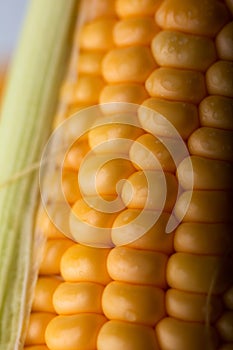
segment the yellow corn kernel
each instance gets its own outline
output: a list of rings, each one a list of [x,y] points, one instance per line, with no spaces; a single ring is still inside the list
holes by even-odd
[[[186,223],[182,222],[177,228],[175,232],[174,239],[174,245],[175,251],[180,252],[184,252],[193,254],[212,255],[224,255],[232,243],[232,239],[231,235],[232,229],[231,225],[224,223],[216,223],[212,224],[188,222]]]
[[[117,196],[120,192],[122,185],[121,181],[127,178],[136,170],[130,161],[126,159],[118,158],[118,155],[111,154],[111,158],[109,161],[109,156],[104,154],[98,153],[87,158],[83,164],[81,169],[79,173],[79,182],[81,189],[85,195],[91,196],[98,195],[108,195]]]
[[[177,192],[177,182],[175,176],[169,173],[164,173],[160,171],[137,171],[132,174],[123,185],[121,195],[122,199],[124,203],[128,208],[137,209],[161,210],[162,209],[166,211],[172,211],[174,205],[176,200]]]
[[[166,286],[165,272],[167,260],[167,256],[165,254],[157,252],[147,251],[124,247],[116,247],[111,250],[108,257],[107,262],[107,268],[110,275],[113,280],[119,281],[138,284],[145,285],[149,285],[156,286],[161,288],[165,288]]]
[[[168,284],[173,288],[188,292],[203,293],[219,294],[226,290],[228,286],[229,282],[229,277],[227,269],[223,265],[224,261],[224,257],[215,256],[211,256],[197,255],[186,253],[174,253],[169,259],[167,265],[167,271],[166,276]]]
[[[219,332],[222,339],[227,342],[233,342],[233,311],[225,311],[218,320],[216,324],[217,329]]]
[[[53,299],[53,294],[58,286],[60,285],[61,281],[59,279],[51,277],[40,277],[39,275],[34,291],[33,302],[32,307],[32,311],[36,311],[39,312],[39,311],[55,313],[55,310],[53,304],[52,297]]]
[[[62,256],[66,250],[74,244],[71,240],[67,239],[51,239],[46,242],[46,244],[44,252],[43,259],[41,263],[39,271],[40,275],[46,275],[59,274],[60,272],[60,261]]]
[[[133,163],[136,169],[151,170],[160,170],[161,168],[165,171],[170,172],[174,172],[176,168],[175,164],[172,157],[167,148],[168,143],[170,148],[171,149],[176,149],[180,146],[176,139],[167,138],[163,138],[163,143],[157,138],[150,134],[146,133],[135,140],[130,149],[129,153],[130,159]]]
[[[162,289],[150,286],[143,286],[130,284],[121,282],[113,281],[105,287],[102,300],[103,309],[104,313],[108,319],[111,319],[136,323],[152,326],[156,324],[159,320],[165,316],[164,299],[164,292]]]
[[[78,59],[79,63],[77,69],[78,67],[78,73],[85,74],[97,75],[101,75],[101,64],[105,53],[93,51],[83,51],[85,52],[80,52]]]
[[[176,203],[175,209],[175,213],[177,218],[187,222],[198,222],[209,223],[228,222],[232,220],[232,198],[231,193],[223,191],[211,191],[195,190],[194,192],[186,191],[181,194]]]
[[[142,129],[133,125],[116,123],[108,124],[96,127],[89,131],[88,135],[88,139],[90,147],[96,153],[100,152],[101,154],[108,153],[114,154],[120,153],[128,153],[131,143],[126,141],[135,139],[143,133]]]
[[[233,62],[232,62],[220,60],[210,66],[206,73],[206,82],[207,90],[209,94],[218,95],[229,97],[233,97],[233,82],[232,78],[233,74]]]
[[[102,325],[106,322],[106,318],[102,315],[94,314],[84,313],[82,314],[72,315],[58,316],[53,319],[49,324],[46,329],[45,337],[47,346],[52,350],[72,350],[77,349],[81,350],[92,349],[96,349],[96,342],[97,336]]]
[[[78,170],[83,159],[87,153],[90,149],[87,141],[85,140],[79,140],[73,144],[69,149],[66,154],[63,164],[63,169],[67,169],[75,171],[79,171]]]
[[[173,241],[174,233],[165,234],[166,226],[170,217],[170,214],[163,212],[148,231],[147,229],[140,238],[135,239],[135,232],[137,232],[138,224],[135,220],[136,218],[141,212],[140,210],[132,209],[126,209],[119,214],[115,220],[113,224],[113,228],[119,228],[120,231],[123,225],[127,225],[127,231],[123,230],[125,236],[126,235],[133,238],[131,243],[127,243],[127,247],[146,250],[157,251],[167,254],[171,254],[173,251]],[[118,244],[119,239],[119,235],[118,231],[115,237],[113,231],[112,237],[115,244]],[[146,228],[148,216],[147,215],[141,225]],[[148,212],[154,217],[155,213],[152,211]]]
[[[130,17],[148,15],[153,15],[158,6],[161,2],[161,0],[142,0],[144,1],[136,0],[116,0],[116,11],[119,16],[124,18],[126,17]]]
[[[111,278],[110,279],[107,269],[106,262],[110,249],[102,249],[96,248],[75,244],[66,251],[63,255],[61,260],[61,264],[60,268],[61,274],[65,281],[72,282],[78,282],[78,281],[99,283],[104,285],[110,282]]]
[[[223,60],[228,60],[233,61],[233,21],[227,23],[221,30],[216,37],[216,47],[219,58]]]
[[[60,284],[56,290],[53,295],[53,302],[55,310],[59,314],[65,315],[81,313],[85,312],[90,313],[102,313],[102,307],[101,300],[104,287],[100,284],[89,282],[83,282],[73,283],[65,282]]]
[[[139,119],[141,124],[143,128],[154,135],[158,135],[166,137],[177,137],[177,134],[174,134],[174,129],[170,127],[170,123],[176,129],[178,133],[183,139],[187,139],[190,134],[197,128],[199,124],[197,107],[192,104],[183,102],[172,101],[168,101],[156,98],[150,98],[143,102],[143,108],[139,109]]]
[[[233,286],[229,288],[228,288],[226,292],[224,294],[223,298],[225,306],[230,310],[233,310]]]
[[[174,31],[161,31],[153,38],[151,45],[153,54],[156,61],[160,66],[164,66],[177,68],[188,69],[192,69],[205,72],[205,71],[216,59],[216,53],[214,43],[210,38],[200,36],[192,35]]]
[[[221,96],[217,96],[209,96],[202,100],[199,106],[199,112],[200,124],[203,126],[220,128],[221,129],[233,130],[233,117],[232,119],[233,111],[233,102],[231,98]]]
[[[72,204],[76,201],[81,198],[81,195],[78,182],[78,175],[76,171],[64,170],[63,169],[62,176],[62,184],[61,184],[64,197],[68,203]]]
[[[156,21],[159,26],[165,29],[171,29],[185,32],[193,34],[197,34],[207,36],[214,37],[216,34],[226,22],[229,18],[229,15],[227,9],[224,4],[219,1],[207,0],[176,0],[175,4],[173,0],[164,0],[155,15]]]
[[[87,3],[83,1],[82,6],[81,12],[82,10],[85,15],[85,21],[90,22],[88,21],[93,21],[93,19],[105,17],[113,17],[116,15],[115,10],[115,0],[104,0],[98,1],[92,0]]]
[[[212,159],[231,161],[233,160],[233,131],[229,130],[223,130],[215,128],[205,127],[201,127],[192,133],[188,140],[188,147],[191,154]]]
[[[113,34],[113,29],[117,20],[106,18],[100,18],[88,23],[84,25],[81,31],[79,38],[79,47],[84,50],[90,50],[105,51],[110,49],[114,47]]]
[[[204,323],[207,321],[212,323],[216,321],[220,316],[223,308],[220,297],[211,295],[209,298],[206,294],[201,294],[186,292],[171,288],[166,293],[165,301],[167,314],[177,319],[193,322],[200,322]]]
[[[30,316],[29,323],[27,328],[27,332],[25,341],[25,345],[34,345],[45,344],[45,331],[48,324],[55,316],[56,315],[52,313],[38,312],[34,312],[30,314]]]
[[[204,78],[203,74],[200,72],[188,70],[183,70],[172,68],[168,68],[160,67],[162,68],[155,69],[146,81],[145,85],[147,90],[151,96],[156,97],[168,99],[175,101],[181,101],[194,103],[198,103],[204,98],[206,94]]]
[[[233,173],[233,164],[229,162],[213,159],[209,159],[204,157],[193,156],[186,158],[178,165],[177,170],[177,175],[180,183],[183,188],[187,190],[191,190],[192,188],[200,190],[220,190],[233,189],[232,175]]]
[[[146,90],[142,84],[128,83],[123,83],[121,84],[117,84],[109,85],[105,86],[101,92],[100,97],[100,102],[101,104],[105,103],[114,102],[124,102],[128,103],[141,104],[144,100],[148,98],[149,96]],[[114,114],[116,111],[116,107],[118,107],[114,103],[113,109]]]
[[[156,65],[150,50],[148,47],[140,46],[131,46],[133,47],[120,48],[114,49],[108,52],[105,56],[102,63],[102,72],[103,76],[107,82],[112,83],[132,82],[137,83],[143,83],[155,67]]]
[[[128,349],[139,350],[143,349],[152,350],[159,350],[159,349],[155,335],[151,327],[123,322],[115,320],[110,320],[104,324],[99,333],[97,340],[97,346],[98,350],[120,350],[130,350]]]
[[[166,350],[188,350],[206,349],[210,348],[211,349],[216,350],[218,345],[218,336],[216,331],[214,327],[208,327],[208,331],[206,328],[206,325],[196,322],[187,322],[175,319],[176,318],[168,317],[162,320],[157,324],[156,329],[156,333],[158,340],[159,345],[161,349]]]
[[[150,45],[152,39],[155,34],[159,29],[152,17],[137,17],[135,18],[128,18],[121,20],[117,22],[114,28],[113,34],[114,40],[117,46],[121,46],[144,45]]]
[[[98,76],[84,75],[80,75],[77,82],[74,93],[74,98],[73,102],[77,103],[86,104],[88,103],[92,105],[93,104],[97,104],[99,99],[99,94],[105,84],[102,78]]]
[[[44,210],[40,210],[37,216],[36,223],[37,226],[40,232],[44,234],[46,238],[50,239],[54,239],[64,238],[64,234],[57,229],[53,222],[49,217],[46,211]],[[50,206],[52,206],[48,204],[47,207],[50,213]]]
[[[111,232],[111,227],[116,217],[118,212],[123,206],[121,199],[116,199],[117,196],[90,196],[83,199],[78,200],[74,205],[70,214],[69,224],[72,235],[77,242],[82,243],[93,246],[104,247],[112,247]],[[110,206],[112,202],[112,208]],[[87,199],[89,203],[86,202]],[[116,202],[114,202],[115,198]]]

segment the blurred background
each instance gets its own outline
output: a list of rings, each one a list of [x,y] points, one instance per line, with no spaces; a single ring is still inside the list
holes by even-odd
[[[2,87],[4,83],[4,78],[6,71],[7,67],[9,64],[14,51],[17,44],[18,37],[19,37],[22,24],[25,13],[29,0],[0,0],[0,96],[1,94]]]

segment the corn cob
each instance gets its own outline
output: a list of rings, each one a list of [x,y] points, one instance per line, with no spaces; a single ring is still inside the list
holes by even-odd
[[[134,221],[146,205],[147,195],[147,183],[144,173],[151,174],[156,189],[160,188],[161,183],[159,170],[163,170],[168,193],[162,214],[154,225],[141,237],[122,246],[115,239],[116,247],[88,247],[63,236],[41,208],[37,220],[38,228],[48,238],[39,273],[24,350],[108,349],[144,349],[153,350],[218,349],[233,349],[232,256],[232,128],[233,67],[232,20],[232,6],[230,2],[207,0],[151,1],[116,0],[93,2],[75,41],[70,74],[62,86],[55,126],[73,113],[97,103],[119,102],[134,103],[144,107],[138,111],[140,128],[121,125],[106,125],[94,128],[72,146],[65,157],[62,184],[66,199],[81,222],[87,221],[94,226],[115,229]],[[126,177],[128,181],[119,189],[125,209],[117,214],[96,212],[84,202],[75,180],[78,171],[82,173],[81,160],[90,162],[80,180],[86,198],[96,194],[88,180],[95,172],[97,159],[105,159],[107,153],[115,154],[116,148],[105,141],[119,137],[132,140],[130,148],[124,146],[120,151],[129,157],[123,160],[114,159],[106,164],[96,176],[96,190],[110,202],[117,196],[115,184]],[[149,119],[151,110],[162,114],[176,129],[188,148],[191,157],[180,159],[178,167],[168,150],[180,148],[172,129],[168,129],[159,119]],[[160,209],[162,194],[157,190],[147,208],[149,214],[154,215]],[[179,225],[171,234],[165,234],[167,223],[174,206]],[[55,208],[54,219],[59,213],[59,199],[55,192],[46,205]],[[140,145],[150,150],[159,163],[155,163]],[[176,199],[178,182],[182,185],[183,193]],[[70,220],[71,227],[79,237],[79,231]],[[95,148],[96,154],[89,157],[88,152]],[[192,164],[193,184],[189,164],[190,159]]]

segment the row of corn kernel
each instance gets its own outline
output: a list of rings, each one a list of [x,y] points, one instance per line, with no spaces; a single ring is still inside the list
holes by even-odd
[[[221,136],[221,131],[216,130],[216,139],[210,139],[215,137],[215,129],[204,130],[200,128],[193,132],[188,141],[189,151],[197,157],[191,157],[194,169],[194,191],[188,213],[184,219],[184,223],[180,224],[175,233],[174,246],[177,253],[171,256],[168,263],[167,272],[168,283],[173,288],[168,290],[166,297],[167,312],[170,317],[162,321],[157,328],[157,333],[165,349],[169,348],[169,340],[164,340],[169,335],[174,337],[180,327],[187,331],[187,338],[182,340],[190,342],[189,328],[193,328],[191,324],[181,322],[174,319],[201,322],[214,323],[222,313],[223,307],[221,298],[217,296],[208,296],[207,294],[222,258],[214,255],[225,254],[232,242],[231,237],[231,228],[225,223],[230,220],[228,202],[224,203],[226,195],[221,192],[204,192],[203,190],[215,190],[229,189],[230,180],[232,173],[232,164],[222,162],[217,159],[232,161],[232,137],[229,132]],[[199,109],[199,120],[202,127],[203,111],[208,114],[215,113],[217,127],[224,128],[223,124],[232,123],[231,118],[225,113],[221,112],[216,115],[217,111],[213,107],[213,96],[203,99],[205,92],[204,77],[201,77],[203,83],[199,85],[198,92],[203,91],[198,101],[191,102],[201,102]],[[210,85],[212,69],[216,64],[210,65],[216,58],[214,43],[210,41],[204,45],[213,54],[207,65],[203,61],[203,69],[208,69],[206,75],[206,84],[208,93],[216,93],[224,95],[224,90],[214,92]],[[187,160],[178,167],[178,175],[185,189],[191,189],[190,171],[189,173]],[[228,273],[224,271],[223,279],[214,281],[216,289],[209,291],[218,294],[224,291],[229,283],[230,269]],[[216,35],[226,20],[223,15],[223,22],[219,22],[219,28],[213,28],[213,34],[204,31],[198,34],[207,36]],[[194,344],[203,332],[203,328],[196,323],[196,330],[193,334]],[[215,14],[224,13],[224,7],[218,2],[209,5],[215,7]],[[229,337],[229,330],[232,326],[232,321],[228,316],[228,339],[223,337],[223,341],[232,341]],[[184,208],[185,193],[178,203],[178,211]],[[186,67],[199,70],[202,65],[202,61],[195,58],[195,62],[198,66]],[[226,96],[232,97],[232,87],[229,79]],[[217,345],[216,334],[212,334],[215,349]],[[183,33],[178,33],[181,44],[185,37]],[[216,96],[216,104],[221,102],[224,98]],[[225,110],[230,107],[231,101],[227,99]],[[227,66],[230,72],[232,67],[230,62]],[[182,267],[183,277],[178,273]],[[210,39],[203,37],[199,42]],[[224,119],[222,125],[220,113]],[[170,327],[170,334],[165,331]],[[211,214],[211,206],[215,207]],[[175,50],[170,50],[172,56]],[[190,32],[186,27],[185,31]],[[200,49],[200,53],[205,52]],[[158,51],[159,56],[162,51]],[[215,173],[218,168],[218,174]],[[195,91],[195,87],[191,90]]]

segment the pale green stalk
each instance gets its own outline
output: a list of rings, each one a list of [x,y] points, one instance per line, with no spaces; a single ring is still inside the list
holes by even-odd
[[[37,266],[32,253],[35,245],[40,249],[40,242],[34,231],[35,214],[39,196],[38,169],[27,173],[27,169],[33,169],[33,165],[39,162],[43,148],[51,130],[52,122],[57,101],[58,91],[67,61],[68,53],[71,47],[71,41],[75,18],[76,8],[78,0],[31,0],[29,6],[17,51],[14,58],[3,104],[0,122],[0,350],[14,350],[23,348],[22,335],[29,310],[31,287],[35,284]],[[22,177],[16,177],[20,173],[24,173]]]

